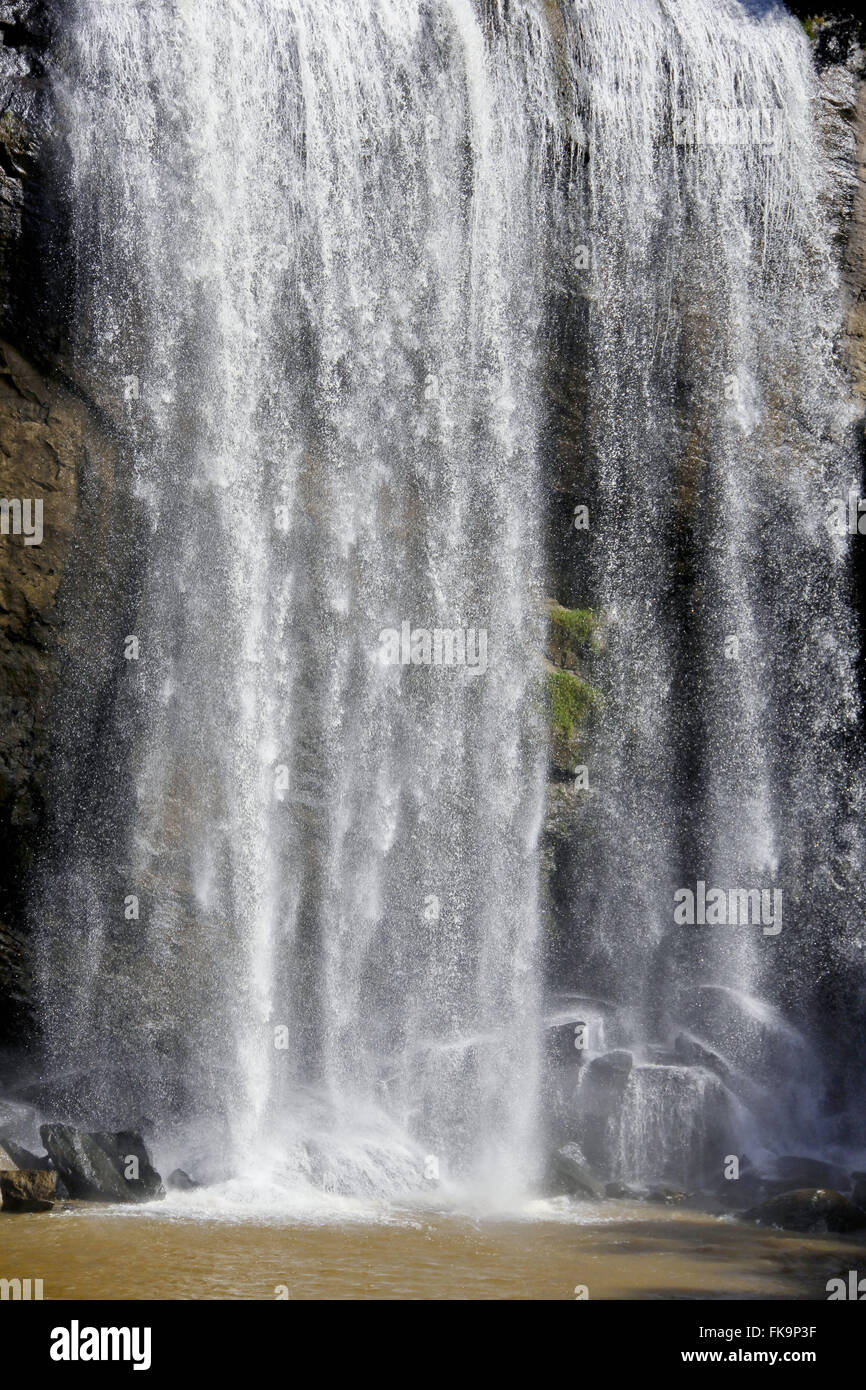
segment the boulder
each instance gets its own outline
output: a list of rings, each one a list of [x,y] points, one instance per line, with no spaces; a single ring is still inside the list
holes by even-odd
[[[130,1132],[106,1133],[86,1133],[62,1124],[42,1125],[40,1135],[50,1158],[71,1197],[86,1200],[132,1203],[164,1198],[165,1190],[141,1137]]]
[[[128,1130],[115,1133],[103,1132],[92,1134],[113,1164],[117,1166],[133,1195],[132,1200],[145,1201],[164,1198],[166,1194],[160,1175],[153,1166],[151,1154],[140,1134]]]
[[[746,1167],[747,1160],[742,1159],[739,1178],[733,1179],[721,1178],[714,1189],[715,1194],[721,1204],[732,1210],[739,1210],[756,1205],[759,1201],[768,1195],[768,1188],[766,1180],[750,1166]]]
[[[801,1188],[775,1196],[745,1212],[744,1219],[766,1225],[771,1225],[794,1231],[832,1233],[842,1234],[866,1228],[866,1212],[853,1204],[848,1198],[831,1189]]]
[[[680,1033],[674,1039],[674,1056],[679,1064],[702,1066],[712,1072],[725,1084],[729,1084],[731,1079],[731,1070],[718,1055],[702,1045],[697,1039],[686,1033]]]
[[[623,1049],[616,1049],[603,1054],[595,1058],[592,1064],[594,1076],[598,1078],[606,1077],[612,1080],[616,1078],[627,1078],[633,1069],[634,1061],[631,1052]]]
[[[579,1068],[586,1060],[586,1051],[575,1045],[576,1039],[586,1032],[588,1025],[586,1019],[575,1015],[574,1019],[563,1022],[551,1023],[545,1029],[543,1035],[543,1046],[545,1058],[548,1063],[558,1067]]]
[[[848,1173],[836,1165],[815,1158],[787,1155],[776,1158],[774,1162],[775,1173],[779,1179],[788,1183],[789,1189],[817,1188],[832,1189],[847,1189],[849,1185]]]
[[[10,1171],[6,1170],[0,1171],[0,1207],[3,1211],[12,1213],[41,1212],[53,1209],[56,1192],[56,1174],[43,1169],[29,1171],[16,1168]]]
[[[613,1138],[611,1176],[644,1184],[668,1185],[678,1192],[693,1191],[716,1180],[722,1169],[722,1156],[729,1152],[732,1134],[735,1130],[735,1112],[731,1096],[719,1078],[702,1067],[638,1063],[631,1072]]]
[[[192,1190],[197,1188],[201,1185],[191,1178],[184,1170],[177,1168],[171,1172],[166,1180],[166,1187],[170,1190],[178,1190],[183,1191]]]
[[[814,1071],[814,1060],[803,1038],[775,1007],[765,1001],[729,987],[704,984],[682,1003],[683,1014],[690,1027],[690,1033],[681,1035],[688,1050],[699,1044],[713,1060],[705,1057],[703,1064],[710,1067],[723,1080],[728,1080],[718,1068],[736,1068],[754,1081],[765,1079],[774,1082],[778,1077],[798,1073],[806,1077]]]
[[[556,1150],[551,1158],[551,1174],[553,1183],[559,1191],[571,1196],[590,1197],[601,1201],[606,1196],[604,1185],[595,1176],[589,1167],[580,1147],[574,1143],[568,1143]]]
[[[580,1072],[580,1082],[574,1097],[573,1112],[575,1127],[589,1162],[597,1171],[609,1174],[616,1171],[613,1164],[619,1136],[624,1098],[633,1068],[633,1054],[624,1050],[614,1050],[591,1059]]]

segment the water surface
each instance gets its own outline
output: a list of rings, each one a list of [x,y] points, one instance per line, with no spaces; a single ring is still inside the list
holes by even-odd
[[[700,1212],[605,1204],[566,1209],[547,1204],[539,1218],[474,1219],[437,1212],[376,1212],[357,1208],[351,1220],[306,1221],[194,1218],[170,1201],[159,1213],[73,1206],[51,1214],[0,1218],[0,1277],[42,1278],[46,1300],[276,1299],[285,1288],[290,1299],[512,1299],[574,1300],[577,1286],[586,1286],[590,1299],[769,1299],[826,1300],[826,1280],[865,1265],[866,1241],[834,1236],[805,1236],[761,1229]]]

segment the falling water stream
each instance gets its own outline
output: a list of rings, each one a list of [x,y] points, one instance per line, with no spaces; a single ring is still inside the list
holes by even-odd
[[[806,1018],[783,1022],[792,984],[812,971],[757,928],[694,935],[673,924],[672,891],[697,882],[781,888],[803,951],[815,950],[830,872],[855,877],[846,735],[855,716],[853,627],[843,597],[846,538],[827,533],[827,503],[854,483],[850,410],[836,348],[841,316],[808,42],[782,8],[706,0],[511,0],[75,0],[53,65],[57,105],[67,131],[76,270],[76,372],[114,431],[137,517],[95,777],[73,806],[44,916],[42,974],[48,1075],[62,1078],[78,1119],[108,1128],[145,1116],[171,1156],[211,1183],[251,1174],[268,1189],[396,1198],[444,1180],[508,1201],[533,1187],[548,1132],[542,1032],[550,990],[599,998],[612,1048],[633,1058],[611,1150],[599,1154],[613,1176],[699,1178],[708,1131],[725,1150],[756,1130],[754,1096],[672,1054],[676,1034],[726,1053],[707,1012],[726,1003],[730,1067],[751,1068],[736,1010],[782,1041],[801,1086],[777,1128],[813,1111]],[[590,531],[570,536],[565,588],[603,616],[597,679],[605,701],[589,761],[591,793],[574,810],[568,961],[551,980],[539,851],[548,763],[542,662],[552,410],[545,387],[557,311],[570,317],[580,476],[568,486],[590,509]],[[440,660],[405,628],[466,643],[463,663]]]

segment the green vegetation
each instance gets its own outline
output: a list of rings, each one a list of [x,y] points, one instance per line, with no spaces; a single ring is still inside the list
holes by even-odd
[[[569,742],[573,740],[588,715],[600,706],[602,697],[595,687],[570,671],[555,669],[547,672],[547,688],[552,728]]]
[[[593,609],[567,608],[551,600],[547,603],[549,623],[549,646],[551,659],[555,665],[575,670],[581,652],[599,652],[601,648],[599,615]]]
[[[578,675],[570,671],[548,666],[546,673],[546,689],[550,728],[550,754],[552,767],[560,775],[573,776],[585,761],[584,735],[586,722],[592,713],[601,706],[602,696],[595,687]]]
[[[599,613],[587,608],[567,608],[551,599],[547,599],[548,628],[546,672],[546,698],[551,738],[551,764],[559,774],[573,775],[584,760],[583,731],[587,719],[602,703],[601,693],[585,676],[586,663],[591,663],[592,655],[602,650],[602,623]]]

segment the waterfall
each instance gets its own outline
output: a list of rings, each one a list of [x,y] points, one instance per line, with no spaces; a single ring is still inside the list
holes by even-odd
[[[530,1188],[550,1129],[543,1041],[546,995],[579,994],[604,1021],[605,1045],[569,1061],[567,1133],[586,1143],[586,1096],[620,1096],[609,1143],[587,1144],[611,1176],[698,1178],[744,1140],[770,1145],[753,1085],[775,1080],[787,1096],[775,1136],[809,1122],[820,1091],[820,989],[853,955],[860,791],[851,771],[856,637],[846,603],[847,538],[827,529],[830,502],[856,486],[851,413],[838,349],[842,309],[808,41],[782,6],[720,0],[135,0],[74,0],[53,58],[54,95],[68,139],[76,298],[75,373],[109,424],[131,483],[131,526],[108,647],[112,676],[94,702],[86,660],[75,659],[66,727],[71,748],[82,708],[98,702],[100,720],[60,818],[55,864],[40,897],[42,1008],[48,1072],[78,1118],[104,1127],[144,1116],[211,1180],[254,1170],[267,1181],[394,1197],[444,1179],[500,1195]],[[541,841],[548,753],[544,697],[545,589],[598,612],[602,639],[594,676],[603,697],[588,757],[590,791],[576,796],[557,901],[542,880]],[[675,925],[673,892],[698,884],[784,892],[784,929]],[[678,1132],[687,1132],[685,1172],[674,1162]]]
[[[727,1126],[729,1149],[813,1144],[826,1026],[816,1002],[823,974],[826,1000],[858,960],[861,781],[851,762],[857,714],[855,624],[847,604],[847,539],[828,526],[834,499],[845,498],[858,479],[852,408],[841,362],[843,304],[827,206],[828,168],[817,133],[820,104],[807,44],[799,24],[779,6],[691,1],[686,5],[586,4],[570,11],[576,102],[585,137],[585,166],[567,227],[571,245],[581,242],[576,337],[583,394],[581,500],[590,506],[590,528],[570,541],[569,564],[606,613],[605,714],[595,740],[594,795],[579,812],[584,852],[571,892],[586,905],[564,984],[615,1000],[621,1027],[606,1032],[638,1062],[667,1063],[668,1075],[636,1070],[624,1103],[641,1135],[639,1096],[652,1084],[650,1133],[643,1133],[641,1166],[631,1136],[629,1173],[653,1174],[653,1132],[665,1126],[682,1136],[682,1153],[703,1125],[704,1093],[678,1066],[695,1042],[751,1108],[751,1121]],[[675,923],[674,892],[709,887],[777,891],[786,915],[778,932],[755,925]],[[725,1146],[712,1139],[704,1163],[720,1177]]]
[[[486,38],[469,1],[359,0],[332,9],[311,0],[157,0],[144,4],[82,0],[75,8],[60,96],[71,136],[71,196],[79,258],[82,369],[121,433],[146,531],[137,607],[128,635],[138,639],[138,659],[117,658],[130,767],[98,855],[83,833],[76,848],[74,908],[86,935],[79,966],[52,995],[51,1034],[57,1054],[97,1074],[82,1102],[94,1112],[136,1110],[161,1123],[183,1114],[213,1126],[230,1172],[252,1161],[308,1169],[311,1138],[334,1183],[418,1184],[420,1156],[431,1172],[526,1182],[535,1135],[538,964],[537,841],[543,790],[538,363],[545,219],[543,110],[530,35]],[[410,641],[389,661],[388,632]]]

